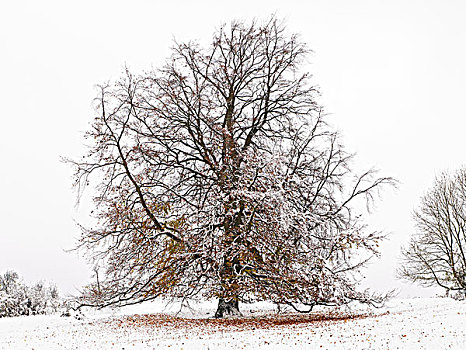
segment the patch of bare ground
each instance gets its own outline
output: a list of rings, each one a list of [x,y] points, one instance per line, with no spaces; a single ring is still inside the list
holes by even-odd
[[[196,319],[178,317],[162,314],[136,315],[127,316],[119,318],[106,320],[106,325],[112,328],[145,328],[182,329],[195,331],[197,329],[205,331],[247,331],[259,329],[268,329],[283,326],[301,326],[310,325],[319,326],[331,322],[346,322],[359,319],[382,316],[388,314],[388,312],[376,315],[372,314],[354,314],[338,312],[333,313],[317,314],[294,314],[296,313],[268,315],[256,317],[240,317],[221,319],[207,318],[203,319],[195,318]]]

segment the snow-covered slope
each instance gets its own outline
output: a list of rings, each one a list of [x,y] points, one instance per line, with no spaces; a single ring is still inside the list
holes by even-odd
[[[214,304],[193,305],[195,311],[184,310],[181,319],[159,314],[171,315],[175,312],[175,308],[164,311],[161,303],[144,304],[115,311],[110,310],[88,313],[82,321],[72,317],[48,316],[37,316],[0,319],[0,349],[221,349],[397,349],[466,349],[466,303],[444,298],[423,299],[393,300],[382,310],[376,310],[377,316],[338,320],[321,320],[310,322],[310,318],[319,318],[319,315],[305,316],[292,315],[287,317],[270,314],[264,318],[264,311],[270,306],[266,305],[257,305],[244,311],[248,316],[246,321],[236,320],[218,321],[207,318],[213,314]]]

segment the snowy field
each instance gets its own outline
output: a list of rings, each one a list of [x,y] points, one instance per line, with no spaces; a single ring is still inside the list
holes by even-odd
[[[0,349],[227,349],[466,349],[466,302],[442,298],[426,299],[393,299],[385,308],[371,312],[362,309],[356,310],[341,309],[336,313],[326,313],[330,319],[322,319],[322,313],[317,311],[311,315],[282,314],[277,316],[268,305],[243,306],[244,319],[215,320],[210,318],[215,310],[215,304],[194,304],[192,309],[185,309],[175,318],[176,304],[167,310],[159,303],[144,304],[117,310],[87,311],[81,320],[72,317],[48,316],[37,316],[0,319]]]

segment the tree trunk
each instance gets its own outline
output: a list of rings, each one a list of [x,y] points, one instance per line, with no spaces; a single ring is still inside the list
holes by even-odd
[[[216,312],[215,314],[215,318],[222,318],[226,316],[242,316],[241,312],[239,310],[239,305],[238,300],[234,300],[226,301],[222,298],[220,298],[218,303],[218,307]]]

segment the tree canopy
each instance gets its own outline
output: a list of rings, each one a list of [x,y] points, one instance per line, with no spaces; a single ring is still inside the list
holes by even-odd
[[[91,143],[89,153],[80,161],[74,161],[76,185],[80,193],[89,184],[95,184],[95,210],[98,221],[96,227],[83,229],[79,244],[105,271],[103,278],[85,291],[81,299],[82,305],[125,305],[164,296],[179,298],[217,298],[226,308],[217,311],[218,318],[225,312],[238,310],[238,302],[266,300],[291,306],[300,311],[310,311],[314,305],[338,305],[352,301],[377,302],[382,300],[373,294],[357,291],[357,272],[376,251],[383,234],[366,229],[361,213],[354,209],[354,202],[359,198],[366,200],[369,206],[382,185],[394,183],[390,177],[377,177],[372,169],[357,175],[351,168],[352,155],[344,151],[339,135],[326,121],[326,116],[318,102],[318,89],[310,83],[310,75],[302,71],[309,50],[297,35],[288,35],[285,27],[274,17],[264,23],[234,22],[215,31],[211,45],[205,48],[195,42],[175,43],[171,56],[160,69],[134,74],[127,69],[119,80],[100,86],[96,106],[97,114],[87,137]]]

